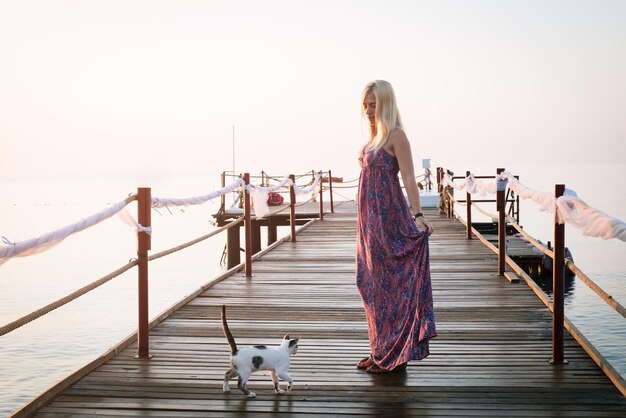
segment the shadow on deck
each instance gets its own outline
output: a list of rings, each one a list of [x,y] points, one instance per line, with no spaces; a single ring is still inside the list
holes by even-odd
[[[356,212],[353,202],[338,206],[336,213],[300,232],[297,243],[285,242],[253,263],[254,278],[247,279],[242,272],[218,283],[168,317],[150,332],[152,360],[134,360],[136,346],[131,346],[75,383],[39,412],[37,416],[74,415],[120,416],[190,416],[249,417],[302,415],[399,417],[404,416],[626,416],[626,400],[572,337],[566,334],[565,355],[569,365],[551,366],[551,314],[524,283],[511,283],[497,275],[497,257],[477,240],[466,241],[464,227],[457,221],[438,217],[435,212],[426,213],[438,228],[430,243],[435,312],[439,336],[431,342],[431,356],[420,362],[411,362],[405,372],[375,376],[354,368],[354,364],[369,353],[366,325],[361,303],[354,281],[354,265]],[[251,380],[248,387],[257,393],[257,399],[247,399],[233,386],[232,393],[222,394],[221,383],[228,364],[228,347],[222,332],[218,314],[222,303],[228,306],[229,325],[240,347],[257,344],[276,345],[285,333],[301,338],[299,354],[293,358],[290,372],[296,381],[292,393],[275,396],[269,376],[257,373]]]

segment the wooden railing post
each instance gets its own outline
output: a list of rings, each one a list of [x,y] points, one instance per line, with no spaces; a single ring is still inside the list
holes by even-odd
[[[244,218],[245,240],[245,274],[248,278],[252,276],[252,236],[251,215],[250,194],[247,189],[244,189]],[[250,177],[249,173],[244,173],[244,181],[245,185],[250,185]]]
[[[450,188],[446,186],[445,188],[444,186],[444,192],[446,197],[447,217],[448,218],[452,218],[453,216],[453,203],[448,190]]]
[[[137,235],[138,244],[137,248],[138,270],[138,319],[137,344],[138,348],[135,358],[142,359],[148,359],[152,357],[149,352],[149,332],[148,328],[149,320],[148,268],[148,252],[151,248],[151,236],[146,232],[138,232]],[[151,227],[151,211],[152,205],[151,192],[151,188],[138,188],[137,196],[138,206],[138,223],[144,227]]]
[[[466,206],[467,212],[466,211],[467,222],[466,240],[471,240],[472,238],[472,217],[471,206],[472,204],[470,191],[469,193],[469,189],[466,194]],[[470,171],[466,171],[466,180],[470,175]]]
[[[331,213],[334,213],[333,193],[332,184],[332,174],[330,169],[328,172],[329,183],[330,197],[330,207]]]
[[[241,259],[240,256],[241,249],[240,240],[240,225],[235,225],[237,226],[232,227],[227,230],[227,268],[229,269],[239,264]]]
[[[442,186],[442,167],[437,167],[436,169],[436,173],[437,189],[439,196],[439,201],[438,214],[442,215],[443,209],[443,201],[444,203],[442,192],[443,187]]]
[[[563,364],[567,363],[564,358],[564,271],[565,225],[558,222],[558,213],[555,212],[554,243],[553,276],[553,352],[551,364]],[[563,196],[565,189],[565,185],[558,183],[555,187],[555,198]]]
[[[295,229],[296,225],[295,218],[295,204],[296,200],[295,191],[295,175],[292,174],[288,177],[292,180],[292,184],[290,187],[290,219],[291,237],[291,241],[294,242],[296,241],[296,234]]]
[[[520,204],[520,196],[518,195],[516,195],[516,203],[517,207],[516,214],[516,221],[520,226],[520,208],[519,210]],[[516,176],[516,179],[519,180],[519,176]]]
[[[323,202],[323,184],[322,179],[320,176],[319,185],[320,188],[319,193],[319,216],[320,220],[323,220],[324,213]],[[320,170],[319,174],[322,175],[322,173]]]
[[[501,277],[504,275],[506,263],[506,235],[505,212],[506,208],[505,195],[505,190],[503,190],[498,179],[499,175],[506,169],[498,167],[497,172],[496,181],[498,185],[497,195],[498,225],[498,247],[499,251],[498,256],[498,273]]]

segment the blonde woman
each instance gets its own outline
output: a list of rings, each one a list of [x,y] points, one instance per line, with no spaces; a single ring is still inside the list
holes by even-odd
[[[435,230],[421,212],[419,192],[415,179],[410,144],[403,130],[394,92],[390,83],[382,80],[376,80],[367,84],[362,94],[362,116],[368,122],[369,136],[367,144],[362,148],[359,160],[362,169],[359,183],[356,270],[356,283],[362,299],[367,320],[371,354],[357,363],[357,367],[372,373],[383,373],[405,369],[408,361],[422,359],[429,355],[429,339],[436,336],[429,265],[428,237]],[[411,208],[406,202],[397,173],[401,174]]]

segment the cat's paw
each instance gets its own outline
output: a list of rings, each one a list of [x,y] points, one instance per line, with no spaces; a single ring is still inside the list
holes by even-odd
[[[255,398],[256,396],[257,395],[253,392],[250,392],[247,396],[247,398]]]
[[[224,383],[226,384],[223,384],[223,392],[227,393],[230,392],[230,388],[228,384]]]
[[[293,384],[294,383],[290,382],[287,387],[287,392],[291,392],[293,385]]]
[[[274,390],[276,391],[275,392],[278,394],[284,394],[285,392],[285,390],[278,388]]]

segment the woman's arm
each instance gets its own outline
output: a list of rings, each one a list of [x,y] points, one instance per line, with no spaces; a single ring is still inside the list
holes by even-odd
[[[390,149],[385,149],[397,158],[402,178],[409,201],[414,214],[421,212],[421,206],[418,186],[416,182],[413,162],[410,144],[406,135],[402,129],[395,129],[391,134],[389,142]],[[419,228],[423,230],[426,229],[430,235],[434,230],[431,223],[422,216],[415,220]]]

